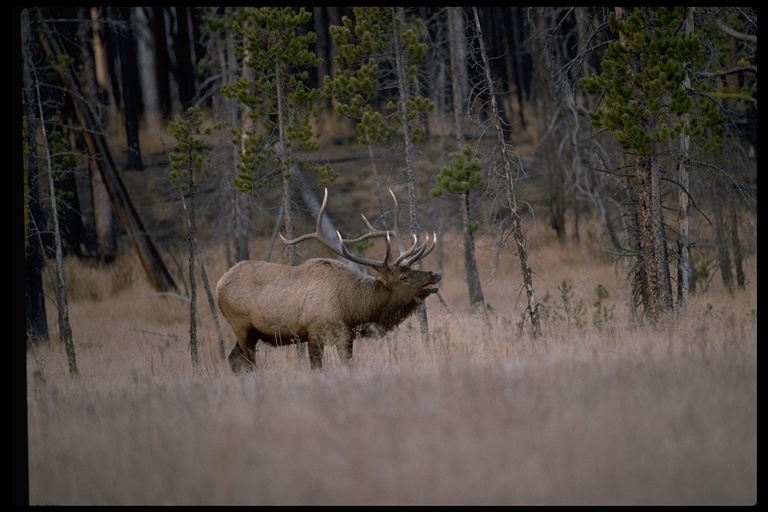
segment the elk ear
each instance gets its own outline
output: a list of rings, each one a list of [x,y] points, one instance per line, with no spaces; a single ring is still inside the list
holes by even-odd
[[[378,279],[379,280],[386,283],[387,279],[387,277],[390,273],[390,272],[383,268],[375,267],[367,267],[372,271],[372,275]]]
[[[378,280],[385,286],[389,289],[393,288],[392,287],[392,282],[397,280],[394,273],[391,269],[376,267],[369,267],[372,271],[372,275]]]

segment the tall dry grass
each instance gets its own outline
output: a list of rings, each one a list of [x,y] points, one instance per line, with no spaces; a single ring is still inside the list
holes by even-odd
[[[193,370],[189,350],[188,303],[176,297],[155,295],[146,285],[137,262],[125,257],[108,271],[67,260],[71,320],[80,376],[69,377],[65,352],[58,340],[27,354],[30,503],[43,505],[430,504],[754,504],[757,499],[757,423],[756,258],[749,259],[749,288],[729,296],[715,280],[706,292],[692,297],[688,317],[651,327],[630,320],[626,286],[610,262],[573,247],[566,251],[546,242],[530,251],[540,301],[550,291],[545,336],[537,341],[516,327],[526,303],[520,293],[519,265],[513,255],[503,256],[496,266],[481,240],[479,252],[486,299],[492,307],[489,325],[469,315],[458,239],[448,241],[441,286],[445,307],[435,296],[428,299],[430,340],[422,341],[415,317],[382,339],[358,341],[352,367],[343,367],[333,349],[326,349],[325,370],[312,373],[306,353],[295,347],[259,349],[257,373],[234,377],[218,352],[218,340],[204,295],[200,292],[200,368]],[[598,328],[593,319],[596,285],[607,288],[611,316]],[[585,313],[566,315],[559,286],[566,281],[574,304],[582,300]],[[223,255],[213,252],[205,256],[213,284],[225,269]],[[234,339],[226,323],[222,323],[228,351]]]

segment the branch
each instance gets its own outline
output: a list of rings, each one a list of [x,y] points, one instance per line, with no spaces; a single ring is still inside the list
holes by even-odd
[[[728,69],[719,72],[713,73],[708,72],[704,73],[700,73],[702,77],[712,78],[724,76],[731,74],[735,74],[740,73],[745,71],[750,72],[757,74],[757,66],[749,65],[750,66],[745,66]]]
[[[718,27],[729,35],[736,39],[751,42],[757,44],[757,36],[739,32],[733,29],[718,19],[716,23]]]

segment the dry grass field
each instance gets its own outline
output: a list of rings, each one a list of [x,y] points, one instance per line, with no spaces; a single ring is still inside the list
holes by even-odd
[[[306,349],[259,347],[256,373],[235,377],[219,354],[219,341],[201,281],[198,277],[200,366],[193,369],[189,347],[189,303],[175,296],[157,295],[149,286],[138,261],[127,246],[113,265],[104,268],[71,258],[65,260],[69,310],[80,376],[70,377],[53,302],[47,303],[52,342],[26,354],[29,503],[35,505],[330,505],[596,504],[749,505],[757,503],[757,230],[745,232],[747,288],[728,295],[717,276],[691,298],[688,316],[649,327],[631,319],[625,271],[610,258],[587,218],[581,244],[561,247],[544,221],[526,227],[530,265],[536,274],[534,285],[545,316],[543,337],[536,340],[517,326],[525,307],[519,261],[510,248],[495,261],[492,240],[479,237],[477,254],[490,323],[470,316],[460,235],[442,232],[444,245],[423,261],[424,269],[441,271],[440,295],[428,297],[429,340],[422,340],[416,316],[382,338],[357,341],[352,366],[343,367],[334,349],[326,348],[324,370],[311,372]],[[152,219],[152,230],[183,239],[184,220],[158,197],[167,192],[167,183],[147,171],[124,175],[141,212]],[[227,268],[224,249],[209,236],[201,246],[212,287]],[[331,196],[330,213],[338,204],[355,180],[342,178]],[[265,255],[266,241],[252,239],[251,257]],[[229,326],[219,317],[228,352],[235,341]],[[201,218],[218,203],[203,198],[197,205]],[[599,311],[595,304],[598,284],[608,291]],[[185,268],[187,255],[180,249],[175,259]],[[368,204],[358,198],[349,208],[358,211]],[[563,299],[563,282],[567,287],[569,309]],[[336,165],[360,166],[354,159]],[[522,198],[543,197],[526,191]],[[168,158],[145,162],[151,167]],[[137,186],[153,192],[139,195]]]
[[[358,341],[352,367],[343,367],[334,349],[326,348],[326,368],[321,372],[310,371],[307,354],[295,347],[259,348],[257,373],[234,377],[218,353],[218,340],[204,292],[199,292],[201,366],[194,371],[189,352],[189,303],[151,292],[136,261],[128,254],[109,269],[97,269],[73,259],[66,262],[70,296],[70,314],[80,376],[69,377],[64,349],[57,340],[27,355],[29,502],[34,505],[151,505],[598,504],[749,505],[757,502],[757,344],[756,253],[748,261],[748,287],[730,296],[715,278],[706,292],[693,296],[688,317],[650,328],[631,321],[627,305],[627,287],[611,262],[582,247],[562,248],[547,234],[531,229],[531,263],[540,300],[550,292],[545,336],[537,341],[516,326],[525,304],[520,292],[519,264],[513,254],[503,254],[495,268],[483,239],[478,250],[487,302],[492,306],[489,325],[469,315],[459,237],[446,239],[441,296],[428,298],[430,340],[422,340],[415,316],[385,338]],[[603,306],[614,308],[599,329],[593,320],[596,285],[602,284],[610,293]],[[223,253],[212,250],[204,254],[212,283],[227,269]],[[574,303],[584,301],[583,314],[565,312],[559,287],[566,280]],[[229,349],[235,340],[227,324],[220,318]],[[51,305],[52,333],[58,333]],[[424,262],[425,269],[435,262],[431,254]]]

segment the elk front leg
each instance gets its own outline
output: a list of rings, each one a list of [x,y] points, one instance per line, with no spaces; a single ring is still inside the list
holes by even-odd
[[[255,357],[254,350],[249,347],[244,350],[238,341],[233,348],[228,357],[228,361],[233,373],[238,374],[255,370]]]
[[[309,356],[311,370],[321,370],[323,365],[323,345],[320,340],[316,337],[310,336],[307,345]]]

